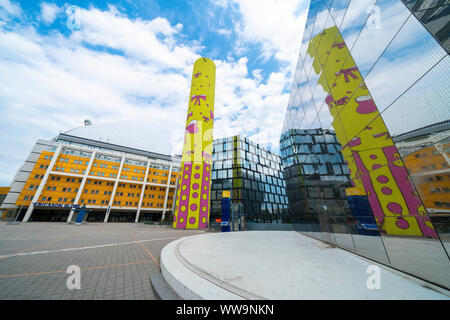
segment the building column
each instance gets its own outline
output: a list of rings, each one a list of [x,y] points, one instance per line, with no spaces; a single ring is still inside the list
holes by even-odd
[[[93,164],[95,160],[97,150],[94,150],[91,155],[88,165],[86,169],[81,183],[75,199],[73,204],[75,205],[78,204],[80,198],[84,189],[85,184]],[[69,216],[66,223],[70,223],[72,221],[73,215],[75,211],[75,208],[71,208],[71,210]]]
[[[171,178],[171,174],[173,166],[172,163],[169,168],[168,178],[166,188],[165,198],[163,207],[163,211],[161,220],[163,221],[165,218],[165,214],[167,210],[166,209],[168,197],[169,189]]]
[[[122,156],[121,162],[116,179],[112,193],[110,200],[108,204],[109,208],[111,207],[113,202],[116,191],[118,186],[118,182],[120,178],[125,160],[125,156]],[[108,209],[105,215],[104,223],[105,221],[105,224],[108,220],[110,213],[110,209]]]
[[[175,212],[176,200],[176,198],[178,190],[178,184],[180,177],[179,175],[176,179],[175,183],[174,198],[172,204],[172,212]]]
[[[144,183],[142,186],[142,188],[140,198],[138,205],[137,213],[136,214],[135,223],[138,223],[139,221],[139,217],[141,209],[143,199],[145,191],[148,174],[150,166],[150,159],[147,164],[147,166],[144,178]]]
[[[22,221],[27,223],[31,216],[34,209],[34,205],[33,202],[38,202],[41,194],[47,181],[50,174],[59,156],[62,149],[62,144],[59,144],[55,151],[52,159],[36,192],[30,204]]]

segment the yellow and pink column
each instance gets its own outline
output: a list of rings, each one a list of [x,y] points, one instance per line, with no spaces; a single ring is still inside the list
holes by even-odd
[[[186,229],[198,229],[207,228],[209,221],[212,157],[213,131],[215,90],[215,65],[211,59],[205,58],[200,58],[194,64],[189,101],[188,113],[186,121],[185,136],[182,155],[181,172],[177,192],[173,226],[175,228]]]

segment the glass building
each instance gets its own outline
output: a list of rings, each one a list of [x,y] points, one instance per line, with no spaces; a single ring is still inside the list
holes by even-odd
[[[239,135],[222,139],[213,140],[213,160],[210,223],[222,217],[221,204],[223,191],[230,191],[231,200],[233,204],[242,204],[244,216],[248,222],[283,223],[287,218],[287,210],[288,202],[286,192],[286,187],[283,177],[280,156],[266,150],[259,145]]]
[[[295,229],[314,237],[446,288],[450,288],[450,150],[449,145],[450,129],[450,58],[448,52],[449,17],[447,1],[355,0],[312,0],[309,10],[280,141],[289,205],[289,213]]]
[[[285,168],[283,172],[287,185],[287,191],[290,205],[288,211],[297,213],[291,218],[305,217],[310,212],[343,212],[348,206],[345,193],[340,186],[345,183],[350,184],[348,168],[340,152],[341,147],[333,130],[317,128],[315,129],[294,129],[284,133],[281,139],[280,145],[282,158]]]

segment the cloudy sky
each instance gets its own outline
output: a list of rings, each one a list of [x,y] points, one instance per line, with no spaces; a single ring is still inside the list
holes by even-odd
[[[84,119],[89,119],[95,124],[114,129],[117,134],[129,135],[131,127],[139,137],[148,137],[146,146],[170,144],[175,145],[182,140],[193,62],[201,56],[211,57],[216,65],[216,94],[214,139],[241,133],[261,143],[272,143],[272,150],[278,150],[278,141],[288,100],[293,73],[297,59],[309,4],[309,0],[204,0],[200,1],[138,0],[56,1],[0,0],[0,106],[1,110],[0,169],[0,185],[8,185],[38,138],[48,139],[82,125]],[[166,132],[165,139],[157,139],[156,132]]]

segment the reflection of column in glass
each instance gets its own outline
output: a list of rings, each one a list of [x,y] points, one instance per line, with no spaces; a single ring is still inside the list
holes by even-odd
[[[342,147],[342,153],[348,165],[353,186],[366,194],[373,212],[381,231],[386,234],[405,235],[422,235],[430,237],[438,237],[426,213],[423,205],[415,191],[407,171],[374,102],[348,49],[336,26],[324,30],[325,31],[310,40],[308,54],[314,58],[313,67],[315,73],[320,75],[319,83],[328,94],[325,101],[334,120],[333,125],[338,139]],[[384,217],[395,217],[389,220]]]
[[[182,155],[181,171],[175,207],[173,228],[207,228],[209,219],[209,202],[210,198],[212,154],[214,110],[215,80],[215,66],[212,60],[205,58],[200,58],[195,62],[192,79],[187,119],[186,120],[185,137]]]

